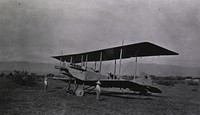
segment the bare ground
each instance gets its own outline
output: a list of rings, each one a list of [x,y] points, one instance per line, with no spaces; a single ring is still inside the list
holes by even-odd
[[[163,93],[159,95],[150,96],[128,95],[123,95],[115,94],[111,95],[104,92],[101,96],[101,101],[96,101],[95,93],[87,93],[82,97],[78,97],[73,95],[69,95],[61,88],[64,84],[63,82],[55,81],[50,81],[49,88],[47,92],[45,92],[42,82],[35,86],[20,86],[7,80],[8,79],[0,78],[0,115],[21,115],[26,114],[31,115],[75,115],[79,114],[84,115],[117,115],[125,114],[136,115],[200,115],[200,92],[198,88],[193,86],[189,86],[184,84],[178,84],[170,88],[166,86],[158,86],[162,89]]]

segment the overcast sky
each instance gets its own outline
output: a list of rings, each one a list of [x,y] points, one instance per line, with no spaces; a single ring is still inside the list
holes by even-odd
[[[54,59],[51,58],[52,55],[60,55],[62,50],[66,54],[89,51],[104,48],[112,47],[121,45],[123,39],[125,40],[124,44],[128,44],[142,42],[151,42],[171,50],[179,53],[179,56],[155,57],[153,58],[141,59],[141,61],[150,60],[150,63],[156,63],[183,66],[200,66],[200,21],[200,0],[0,0],[0,61],[24,61],[37,62],[54,63]]]

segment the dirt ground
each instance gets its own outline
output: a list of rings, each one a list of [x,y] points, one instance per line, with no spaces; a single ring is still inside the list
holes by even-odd
[[[177,84],[173,87],[161,86],[158,87],[164,92],[162,94],[151,96],[127,95],[118,95],[120,94],[107,95],[107,93],[103,93],[101,96],[101,101],[96,101],[96,97],[95,93],[87,93],[82,97],[78,97],[74,95],[68,95],[61,87],[65,85],[63,82],[49,80],[49,87],[47,92],[45,92],[42,82],[34,86],[20,86],[13,83],[4,78],[0,78],[0,115],[21,115],[25,114],[32,115],[78,115],[119,115],[123,114],[138,115],[200,115],[200,88],[193,86],[189,86],[185,84]]]

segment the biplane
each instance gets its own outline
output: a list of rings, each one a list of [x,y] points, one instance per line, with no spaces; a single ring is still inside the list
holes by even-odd
[[[74,92],[77,96],[83,96],[85,92],[90,91],[94,89],[97,81],[101,81],[101,87],[106,88],[113,88],[128,89],[131,91],[137,92],[143,95],[145,95],[149,93],[162,93],[162,91],[158,88],[154,86],[142,84],[136,82],[136,71],[133,80],[129,80],[123,79],[120,78],[121,62],[122,59],[129,58],[136,58],[136,64],[137,62],[137,57],[155,56],[170,55],[178,55],[178,53],[169,50],[149,42],[142,42],[140,43],[132,44],[119,46],[117,47],[110,48],[93,51],[81,53],[65,55],[56,56],[52,56],[64,64],[59,66],[55,66],[56,69],[59,69],[61,73],[67,77],[53,77],[54,80],[60,80],[64,81],[69,84],[65,86],[66,91],[70,91]],[[114,66],[114,73],[111,75],[115,77],[110,78],[106,75],[102,75],[102,62],[105,61],[111,61],[113,60],[115,61]],[[120,60],[119,67],[119,72],[120,73],[116,74],[116,60]],[[90,63],[94,63],[94,68],[88,66],[89,61]],[[97,70],[97,61],[99,65]]]

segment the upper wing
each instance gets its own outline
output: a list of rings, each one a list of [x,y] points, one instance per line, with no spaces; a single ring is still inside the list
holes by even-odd
[[[170,55],[178,55],[178,53],[174,52],[159,46],[148,42],[143,42],[141,43],[133,44],[116,47],[105,49],[88,52],[75,54],[59,56],[53,56],[53,58],[63,61],[70,62],[72,58],[73,63],[80,63],[82,59],[82,61],[86,61],[86,55],[87,57],[87,61],[99,61],[101,53],[102,53],[102,61],[114,60],[115,59],[120,59],[120,52],[122,48],[122,58],[138,57],[149,56],[153,56]]]

